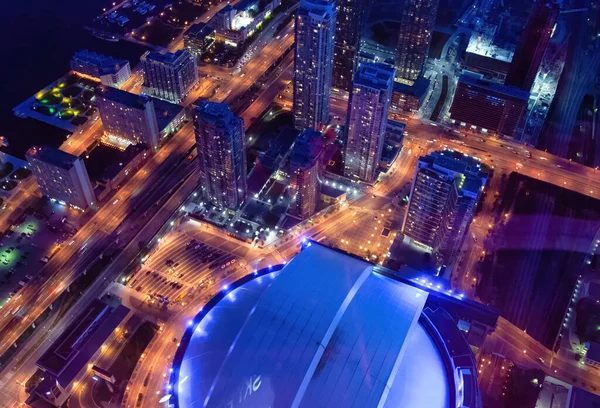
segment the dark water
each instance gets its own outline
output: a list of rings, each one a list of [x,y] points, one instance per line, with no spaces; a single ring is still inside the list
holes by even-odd
[[[129,60],[133,65],[145,50],[141,46],[123,42],[113,43],[95,38],[82,28],[110,4],[107,0],[11,0],[0,2],[0,38],[2,42],[0,48],[0,134],[8,139],[10,147],[2,149],[21,158],[30,146],[42,143],[58,146],[65,138],[66,132],[32,119],[22,119],[13,115],[12,109],[27,98],[69,71],[69,61],[74,52],[85,49]]]

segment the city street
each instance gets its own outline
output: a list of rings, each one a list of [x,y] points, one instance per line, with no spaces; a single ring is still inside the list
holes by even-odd
[[[89,215],[90,219],[41,269],[0,311],[0,354],[9,350],[40,315],[84,272],[101,257],[111,253],[113,259],[64,317],[55,310],[18,350],[10,363],[0,369],[0,393],[4,406],[17,407],[25,400],[24,384],[36,370],[35,362],[45,350],[77,317],[77,311],[104,293],[119,277],[119,295],[128,297],[124,303],[137,299],[141,305],[134,313],[157,321],[149,309],[164,317],[160,322],[160,329],[139,360],[127,387],[122,403],[123,407],[156,407],[160,399],[170,393],[167,384],[172,360],[188,323],[208,301],[224,287],[257,269],[289,260],[298,253],[303,238],[309,238],[383,265],[396,238],[402,239],[401,230],[406,208],[400,204],[409,191],[419,157],[448,148],[475,157],[494,171],[480,212],[471,224],[457,260],[449,269],[452,288],[475,300],[474,288],[479,278],[475,267],[484,254],[484,244],[495,224],[494,202],[501,186],[501,176],[515,172],[595,198],[600,198],[600,171],[509,140],[469,132],[467,128],[454,129],[428,120],[431,116],[441,119],[447,115],[457,83],[456,48],[460,35],[468,35],[469,30],[457,30],[448,40],[440,58],[427,67],[432,84],[424,106],[414,117],[407,118],[404,146],[391,166],[372,187],[361,183],[359,193],[349,194],[347,200],[323,211],[293,227],[274,242],[262,248],[236,240],[218,228],[185,216],[183,207],[198,188],[197,159],[186,157],[195,146],[194,124],[187,123],[109,198]],[[292,110],[292,94],[288,88],[293,77],[293,52],[281,58],[294,45],[294,20],[275,34],[275,22],[258,37],[261,43],[248,61],[235,69],[203,64],[199,67],[200,81],[181,104],[187,108],[200,97],[230,105],[243,119],[246,130],[274,103],[283,110]],[[482,350],[500,354],[526,367],[543,369],[547,374],[594,392],[600,389],[600,377],[595,369],[585,366],[563,350],[554,353],[501,317],[496,330],[486,339]],[[9,200],[0,216],[0,226],[6,231],[18,209],[22,210],[41,197],[34,176],[21,182],[20,191]],[[83,155],[103,134],[102,122],[97,117],[65,140],[60,149],[75,155]],[[72,406],[94,407],[92,392],[94,381],[88,369],[72,385]],[[115,332],[94,359],[106,367],[112,365],[125,341]],[[581,82],[563,91],[569,101],[558,107],[563,115],[575,117],[576,106],[571,101],[580,99],[585,90]],[[560,125],[552,124],[551,132],[566,131],[547,146],[561,156],[567,155],[566,132],[573,124],[568,121]],[[345,124],[348,101],[331,98],[332,125]],[[143,73],[138,65],[121,89],[138,94],[142,91]],[[165,48],[172,52],[183,48],[183,32]],[[229,2],[211,8],[195,22],[205,22]],[[125,276],[139,260],[140,250],[151,247],[135,274]],[[598,67],[600,56],[595,55],[585,73]],[[330,184],[332,175],[321,175],[321,182]],[[583,60],[584,47],[571,57]],[[448,79],[448,92],[442,92],[443,77]],[[585,242],[580,251],[588,253],[591,245]],[[441,97],[443,104],[436,106]]]

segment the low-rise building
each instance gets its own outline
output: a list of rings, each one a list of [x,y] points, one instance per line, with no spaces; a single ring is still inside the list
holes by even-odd
[[[205,23],[198,23],[191,26],[184,34],[184,46],[186,50],[197,57],[207,52],[215,40],[215,29],[212,27]]]
[[[239,46],[258,29],[261,25],[281,3],[281,0],[243,0],[235,5],[227,5],[218,12],[208,24],[216,29],[215,37],[216,41],[220,41],[232,46]]]
[[[136,145],[130,145],[124,151],[120,153],[119,161],[108,166],[104,171],[101,179],[97,181],[102,187],[103,195],[105,195],[112,190],[117,189],[126,181],[129,176],[139,170],[149,156],[147,146],[143,144]],[[99,195],[98,196],[99,199],[104,198]]]
[[[387,142],[395,144],[401,146],[403,142],[406,125],[400,122],[388,119],[386,128],[385,139]]]
[[[339,204],[345,201],[347,196],[345,191],[337,189],[327,184],[322,183],[320,190],[320,197],[322,201],[328,205],[334,205]]]
[[[60,150],[47,146],[34,146],[27,151],[26,156],[30,169],[34,175],[42,194],[49,198],[80,209],[84,209],[95,206],[96,197],[86,168],[82,159]]]
[[[395,82],[393,86],[391,98],[390,109],[391,113],[412,112],[416,112],[420,107],[423,102],[429,87],[430,81],[424,77],[420,76],[414,81],[413,85],[409,85],[399,82]]]
[[[37,361],[36,365],[44,372],[44,378],[31,393],[26,403],[30,406],[46,406],[41,401],[52,404],[48,406],[63,406],[73,391],[74,385],[80,374],[86,370],[89,362],[101,351],[104,344],[111,336],[127,316],[130,310],[122,305],[112,307],[100,300],[94,300],[88,307],[83,310],[70,326],[66,328],[58,338]]]
[[[161,140],[168,136],[177,132],[183,124],[185,122],[189,120],[189,114],[183,106],[156,98],[152,98],[159,131],[159,139]]]
[[[590,342],[589,346],[584,359],[584,363],[589,366],[596,368],[600,368],[600,344],[595,342]]]
[[[470,71],[482,74],[487,79],[503,83],[508,73],[514,53],[514,45],[502,45],[497,44],[496,37],[497,26],[493,25],[485,24],[478,30],[473,32],[471,36],[465,53],[464,68]]]
[[[117,59],[107,56],[86,50],[82,50],[74,54],[70,62],[70,66],[72,70],[80,74],[92,77],[101,81],[103,85],[118,87],[130,78],[131,74],[130,64],[127,60]]]

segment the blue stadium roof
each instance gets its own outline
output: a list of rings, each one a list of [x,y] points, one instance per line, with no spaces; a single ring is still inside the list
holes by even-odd
[[[455,398],[461,392],[448,368],[452,357],[428,325],[431,320],[423,317],[428,292],[374,271],[374,265],[330,248],[314,244],[301,252],[279,272],[262,276],[244,284],[221,299],[189,333],[189,341],[183,342],[182,358],[177,364],[176,406],[184,408],[233,406],[238,407],[376,407],[412,407],[447,408],[457,406]],[[464,340],[455,326],[458,341]]]

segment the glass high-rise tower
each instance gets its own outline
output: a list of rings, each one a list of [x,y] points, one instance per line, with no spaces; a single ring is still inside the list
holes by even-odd
[[[231,209],[238,209],[244,201],[246,193],[246,165],[245,134],[243,120],[232,112],[228,105],[217,103],[202,101],[194,111],[194,123],[199,163],[200,178],[204,196],[214,205]]]
[[[406,0],[402,14],[400,29],[396,50],[396,78],[410,83],[416,79],[421,73],[429,51],[430,42],[437,14],[439,0]]]
[[[364,0],[336,0],[336,10],[337,14],[333,66],[332,87],[339,90],[350,92],[352,88],[352,79],[358,63],[357,56],[360,46],[360,39],[363,28],[364,17],[365,11]]]
[[[456,253],[461,247],[472,219],[476,205],[489,175],[486,169],[477,159],[449,150],[435,152],[419,158],[411,190],[410,198],[403,225],[403,232],[406,238],[434,254],[440,262],[447,263],[452,260]]]
[[[302,0],[296,16],[295,31],[295,60],[293,108],[294,112],[294,124],[296,128],[303,129],[308,127],[318,130],[328,122],[330,107],[330,99],[334,50],[336,12],[334,3],[322,0]]]
[[[345,170],[346,176],[369,182],[375,181],[383,147],[388,113],[394,81],[395,69],[389,65],[373,63],[361,63],[354,77],[352,93],[350,97],[347,119],[347,139],[345,153]]]

